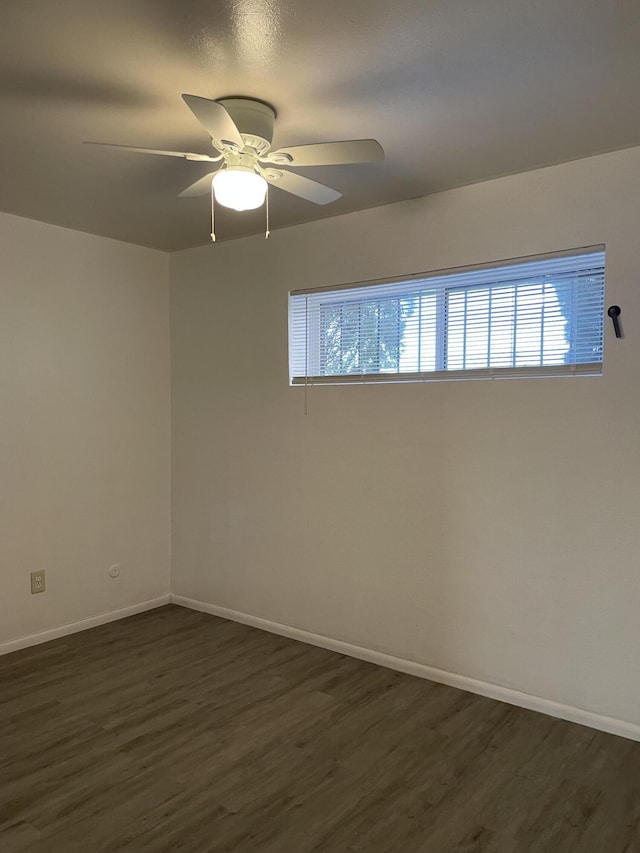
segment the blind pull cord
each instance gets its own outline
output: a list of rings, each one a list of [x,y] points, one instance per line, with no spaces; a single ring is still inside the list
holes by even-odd
[[[309,336],[308,323],[308,306],[309,298],[307,294],[305,301],[305,377],[304,411],[305,417],[308,413],[308,373],[309,375],[308,366],[308,340]]]

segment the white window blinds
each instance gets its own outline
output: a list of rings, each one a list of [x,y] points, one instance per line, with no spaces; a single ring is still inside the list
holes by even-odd
[[[387,382],[510,376],[593,375],[601,373],[603,347],[604,287],[605,257],[603,246],[484,268],[425,275],[381,283],[291,292],[289,299],[289,347],[291,384],[378,381]]]

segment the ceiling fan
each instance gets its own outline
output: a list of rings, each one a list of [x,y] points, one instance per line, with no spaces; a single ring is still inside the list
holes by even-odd
[[[271,150],[276,115],[272,105],[254,99],[237,97],[213,100],[183,93],[182,99],[210,136],[214,155],[143,148],[107,143],[90,143],[141,153],[178,157],[193,161],[219,164],[217,168],[186,188],[179,196],[187,197],[212,193],[212,219],[214,197],[219,204],[240,211],[259,208],[265,201],[269,185],[320,205],[327,204],[341,198],[341,193],[322,184],[288,170],[305,167],[374,162],[384,160],[384,150],[374,138],[300,145]],[[212,240],[215,235],[212,221]]]

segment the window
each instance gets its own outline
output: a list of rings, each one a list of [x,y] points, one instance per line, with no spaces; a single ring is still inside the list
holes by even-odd
[[[601,374],[603,352],[604,280],[605,256],[603,246],[590,249],[479,268],[423,275],[380,283],[292,292],[289,298],[289,346],[291,384],[379,381],[388,382],[445,379]]]

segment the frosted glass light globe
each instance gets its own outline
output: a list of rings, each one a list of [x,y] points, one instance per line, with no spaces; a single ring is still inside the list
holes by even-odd
[[[265,179],[250,169],[240,168],[228,168],[216,173],[213,178],[213,185],[216,201],[223,206],[239,211],[255,209],[261,206],[264,202],[267,189],[267,183]]]

